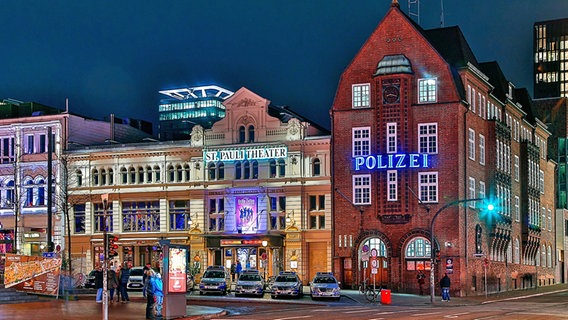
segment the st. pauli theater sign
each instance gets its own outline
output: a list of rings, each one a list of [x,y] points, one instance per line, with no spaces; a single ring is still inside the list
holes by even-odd
[[[409,153],[411,154],[381,154],[364,156],[354,157],[354,161],[355,171],[366,170],[380,169],[388,170],[420,168],[429,168],[429,154]]]
[[[253,160],[270,159],[287,158],[287,146],[256,146],[254,147],[235,149],[226,149],[208,150],[204,150],[203,155],[205,162],[214,161],[236,161]]]

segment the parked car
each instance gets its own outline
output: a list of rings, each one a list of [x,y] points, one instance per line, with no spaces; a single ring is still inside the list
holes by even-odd
[[[93,269],[93,270],[89,272],[89,273],[86,277],[85,283],[84,286],[86,288],[95,288],[95,271],[97,271]]]
[[[199,285],[199,291],[200,295],[207,293],[219,293],[225,296],[229,290],[227,283],[228,275],[226,269],[222,266],[209,266],[205,272],[204,272]]]
[[[127,285],[127,289],[132,290],[142,290],[144,286],[143,279],[144,272],[143,270],[144,266],[139,266],[135,267],[130,268],[130,275],[128,279]]]
[[[264,281],[260,274],[258,270],[246,270],[240,274],[235,287],[235,296],[248,295],[254,295],[259,297],[263,297],[264,293]]]
[[[296,272],[281,272],[275,279],[272,285],[271,299],[275,299],[283,296],[292,297],[301,297],[303,294],[303,286],[301,281]]]
[[[331,298],[336,300],[340,300],[341,292],[339,287],[340,283],[336,279],[331,272],[317,272],[316,276],[313,279],[310,283],[310,293],[312,300],[319,298]]]

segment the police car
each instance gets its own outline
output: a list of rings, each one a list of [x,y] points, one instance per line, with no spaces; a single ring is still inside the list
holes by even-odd
[[[290,297],[301,297],[303,294],[303,286],[301,281],[296,272],[280,272],[273,282],[272,287],[271,298],[274,299],[285,296]]]
[[[227,282],[228,274],[223,266],[209,266],[201,278],[199,286],[199,291],[200,295],[207,293],[219,293],[226,296],[228,289]]]
[[[235,287],[235,296],[248,295],[254,295],[260,297],[264,296],[264,281],[260,274],[258,270],[246,270],[240,274]]]
[[[341,293],[339,286],[340,283],[338,282],[331,272],[317,272],[316,276],[313,279],[310,283],[310,293],[312,300],[320,298],[329,298],[333,299],[338,300],[340,299]]]

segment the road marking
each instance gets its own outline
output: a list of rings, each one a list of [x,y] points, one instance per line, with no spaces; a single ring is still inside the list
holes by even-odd
[[[462,315],[470,314],[470,312],[462,312],[464,313],[458,313],[444,316],[446,317],[444,318],[457,318]]]
[[[297,319],[306,318],[310,318],[313,316],[309,315],[304,315],[306,316],[299,316],[293,317],[281,318],[273,319],[276,320],[282,320]]]
[[[498,316],[499,315],[494,315],[492,316],[483,317],[479,318],[475,318],[474,320],[483,320],[497,318]]]
[[[442,312],[431,312],[429,313],[424,313],[409,315],[413,317],[418,317],[432,315],[440,314]]]
[[[370,312],[370,310],[368,309],[364,309],[364,310],[348,311],[343,311],[342,313],[346,314],[357,313]]]

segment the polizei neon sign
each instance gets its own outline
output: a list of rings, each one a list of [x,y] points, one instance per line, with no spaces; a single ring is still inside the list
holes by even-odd
[[[370,170],[375,169],[394,169],[417,168],[428,168],[428,154],[414,154],[399,154],[373,155],[356,157],[354,158],[355,164],[355,171],[366,169]]]

